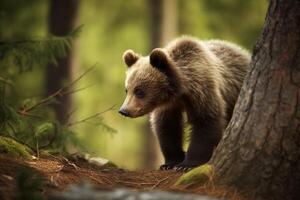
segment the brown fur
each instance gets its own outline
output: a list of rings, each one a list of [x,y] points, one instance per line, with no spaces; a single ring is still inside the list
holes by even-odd
[[[163,49],[158,48],[153,50],[149,57],[134,57],[138,55],[131,51],[124,54],[123,58],[128,67],[127,75],[125,84],[128,91],[126,99],[121,109],[131,117],[137,117],[151,112],[151,122],[153,131],[157,133],[166,162],[163,168],[169,168],[176,165],[179,169],[191,168],[204,163],[208,161],[212,154],[214,148],[218,143],[224,130],[230,119],[243,81],[247,71],[250,60],[250,55],[239,47],[233,44],[223,41],[214,40],[208,41],[201,41],[194,38],[186,37],[182,37],[171,42]],[[183,153],[182,146],[182,111],[187,113],[188,121],[192,126],[191,142],[186,155]],[[137,98],[137,88],[141,88],[145,95],[143,98]]]

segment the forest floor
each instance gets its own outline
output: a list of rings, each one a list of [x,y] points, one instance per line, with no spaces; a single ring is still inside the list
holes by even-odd
[[[220,197],[225,197],[229,199],[240,199],[237,194],[221,189],[210,186],[195,186],[175,187],[174,184],[178,178],[183,174],[174,170],[164,171],[155,170],[153,171],[130,171],[121,169],[106,167],[99,167],[81,160],[73,160],[71,161],[61,156],[44,156],[34,160],[30,160],[19,158],[13,158],[2,155],[0,155],[0,199],[4,200],[9,199],[14,199],[18,193],[18,188],[20,185],[18,178],[21,172],[26,169],[31,171],[32,174],[30,178],[35,177],[40,177],[42,181],[42,187],[39,189],[44,196],[48,196],[51,192],[58,191],[65,191],[70,185],[82,183],[82,182],[86,181],[92,184],[97,188],[107,190],[118,188],[129,188],[129,189],[146,191],[153,190],[163,190],[190,193]]]

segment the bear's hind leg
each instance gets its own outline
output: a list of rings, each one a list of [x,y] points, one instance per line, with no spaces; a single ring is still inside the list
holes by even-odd
[[[151,118],[151,122],[153,130],[157,135],[159,140],[160,147],[163,154],[165,160],[165,164],[161,165],[160,169],[164,170],[171,169],[176,165],[184,160],[185,155],[182,149],[182,142],[183,124],[182,113],[181,109],[176,107],[166,109],[162,110],[156,110],[152,113]]]

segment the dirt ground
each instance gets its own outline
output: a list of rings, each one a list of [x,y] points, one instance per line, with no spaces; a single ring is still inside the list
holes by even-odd
[[[95,187],[103,189],[111,189],[120,187],[124,188],[124,187],[136,190],[168,190],[192,193],[222,197],[226,197],[230,199],[240,199],[235,192],[220,189],[210,186],[188,186],[179,188],[173,186],[174,182],[183,174],[172,170],[166,171],[129,171],[121,169],[103,167],[99,167],[81,160],[72,161],[60,156],[49,156],[31,160],[11,158],[6,156],[0,155],[0,200],[14,199],[18,193],[17,180],[18,175],[24,168],[29,169],[37,176],[42,178],[43,184],[41,191],[45,196],[54,191],[62,191],[68,188],[72,184],[80,183],[87,181],[95,185]]]

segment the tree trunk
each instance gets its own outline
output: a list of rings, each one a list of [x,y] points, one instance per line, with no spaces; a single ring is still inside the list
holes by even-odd
[[[249,72],[246,78],[243,86],[231,121],[225,132],[223,137],[215,152],[213,157],[210,162],[214,166],[216,179],[219,183],[238,188],[257,197],[261,197],[269,199],[300,199],[300,77],[300,1],[292,0],[271,0],[262,34],[255,47]]]
[[[71,32],[75,27],[76,20],[79,6],[79,0],[50,0],[49,17],[49,32],[54,35],[59,36],[64,36]],[[59,59],[57,65],[51,64],[47,67],[46,74],[46,84],[47,96],[53,93],[62,87],[71,80],[72,76],[73,64],[73,57],[74,49],[68,52],[66,57]],[[57,118],[61,123],[65,123],[68,114],[70,110],[72,104],[70,95],[65,95],[57,98],[60,103],[53,105]]]
[[[160,47],[161,43],[162,27],[162,19],[163,13],[162,9],[163,9],[162,1],[160,0],[148,0],[149,9],[150,13],[149,14],[150,16],[149,21],[150,21],[149,25],[150,31],[149,30],[150,36],[150,41],[149,50],[151,51],[155,48]]]
[[[150,40],[149,51],[160,46],[161,31],[162,11],[162,1],[160,0],[148,0],[149,12],[149,26]],[[145,169],[151,170],[157,168],[159,157],[158,152],[158,146],[156,140],[156,139],[150,128],[150,124],[148,119],[143,125],[143,129],[145,134],[144,143],[144,162],[143,164]]]
[[[155,48],[161,47],[175,37],[177,33],[177,1],[173,0],[148,0],[150,19],[149,28],[150,26],[150,45],[149,47],[151,52]],[[146,133],[145,142],[145,150],[144,165],[146,169],[152,169],[156,168],[158,163],[162,160],[162,157],[158,155],[158,144],[155,137],[151,131],[149,121],[144,124],[145,135]]]
[[[177,36],[178,28],[177,6],[177,0],[163,0],[162,7],[162,19],[161,24],[162,22],[161,29],[161,33],[160,44],[162,45],[166,45],[169,41],[173,39]]]

